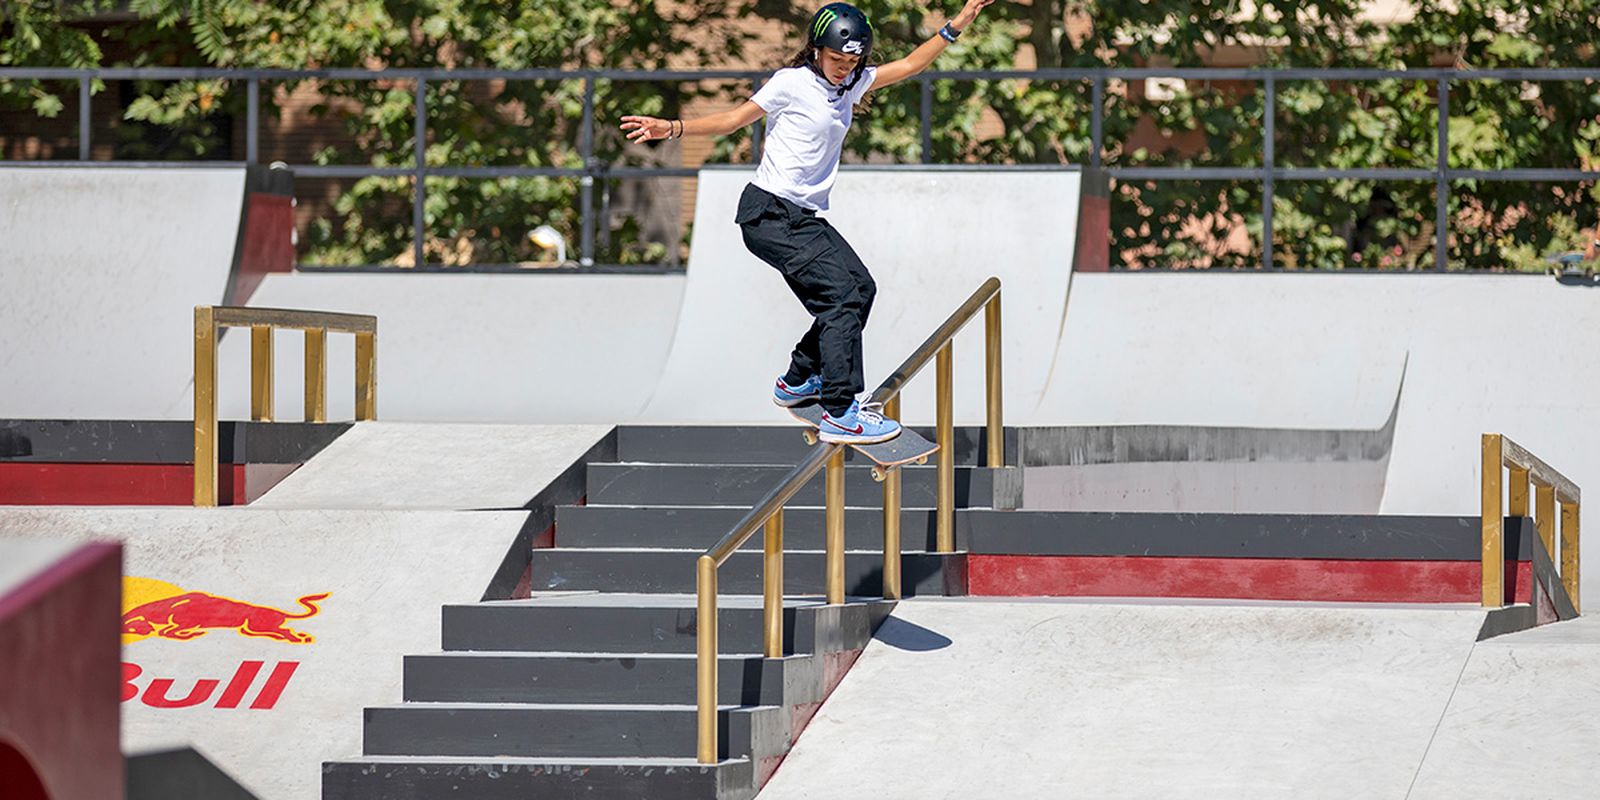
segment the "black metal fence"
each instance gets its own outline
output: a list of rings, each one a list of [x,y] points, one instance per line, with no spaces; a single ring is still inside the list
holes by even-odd
[[[1088,82],[1091,92],[1090,167],[1103,168],[1111,179],[1133,181],[1252,181],[1261,183],[1263,228],[1261,266],[1270,269],[1273,263],[1273,203],[1275,184],[1284,181],[1387,180],[1433,181],[1436,188],[1434,270],[1447,269],[1448,209],[1451,181],[1588,181],[1600,179],[1600,170],[1534,169],[1467,170],[1450,168],[1448,142],[1451,83],[1474,81],[1600,81],[1600,68],[1459,70],[1455,69],[1344,69],[1129,68],[1123,69],[1071,69],[928,71],[913,78],[920,88],[920,136],[923,163],[931,163],[934,86],[938,81],[1023,80]],[[290,164],[297,175],[325,178],[411,177],[414,264],[424,265],[426,177],[472,178],[553,177],[578,179],[580,188],[579,269],[594,269],[596,223],[593,192],[596,179],[694,177],[697,168],[613,166],[595,158],[595,90],[597,81],[677,82],[711,80],[749,80],[754,92],[771,71],[717,70],[698,71],[414,69],[325,69],[305,70],[182,68],[0,68],[0,78],[79,82],[79,159],[75,161],[0,161],[0,166],[24,164],[42,166],[129,166],[129,161],[90,161],[90,86],[95,80],[224,80],[245,83],[246,93],[245,163],[258,164],[260,124],[260,88],[262,81],[319,80],[411,81],[414,85],[414,154],[410,167],[343,166]],[[1372,81],[1394,79],[1435,83],[1433,99],[1437,112],[1437,157],[1430,168],[1332,169],[1278,166],[1275,161],[1276,87],[1283,81]],[[1259,81],[1266,95],[1260,167],[1104,166],[1103,125],[1107,82],[1160,79]],[[583,167],[483,166],[427,166],[425,158],[427,135],[426,85],[431,81],[583,81],[582,117],[577,144]],[[754,157],[760,158],[761,127],[758,123],[751,138]],[[183,166],[186,162],[160,162],[161,166]]]

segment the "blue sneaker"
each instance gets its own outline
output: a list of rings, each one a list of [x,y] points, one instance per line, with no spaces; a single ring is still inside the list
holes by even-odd
[[[783,376],[778,376],[774,390],[774,403],[781,407],[790,408],[810,402],[814,402],[820,398],[822,382],[819,376],[811,376],[797,386],[791,386],[785,383]]]
[[[870,403],[864,406],[854,401],[849,410],[837,418],[825,411],[819,427],[819,439],[823,442],[849,444],[868,444],[886,441],[897,437],[901,432],[901,423],[883,418],[880,404]]]

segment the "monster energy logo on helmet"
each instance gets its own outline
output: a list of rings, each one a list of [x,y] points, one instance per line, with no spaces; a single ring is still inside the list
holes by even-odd
[[[809,41],[812,48],[829,48],[848,55],[858,55],[860,60],[847,85],[841,88],[841,93],[856,84],[865,68],[873,40],[873,29],[867,17],[862,11],[847,3],[835,2],[822,7],[813,18],[809,31]]]

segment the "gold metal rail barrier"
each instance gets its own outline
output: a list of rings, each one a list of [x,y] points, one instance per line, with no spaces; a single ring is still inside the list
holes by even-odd
[[[783,506],[820,471],[825,470],[825,591],[827,604],[844,603],[844,445],[822,442],[724,536],[697,559],[697,658],[698,762],[715,764],[718,755],[717,682],[717,569],[760,528],[764,530],[763,567],[763,656],[776,659],[783,656]],[[954,436],[952,404],[953,369],[952,338],[983,309],[985,318],[986,462],[989,467],[1004,466],[1001,376],[1001,283],[991,276],[959,307],[875,390],[869,401],[883,404],[887,418],[900,419],[900,391],[931,360],[937,360],[936,440],[939,447],[937,474],[936,545],[940,553],[954,552]],[[883,482],[883,585],[885,599],[901,598],[900,544],[901,474],[898,467],[874,473]]]
[[[305,421],[322,422],[326,420],[326,334],[330,331],[355,334],[355,419],[368,420],[376,418],[376,316],[311,311],[217,306],[196,306],[194,316],[194,506],[217,506],[217,476],[218,466],[216,393],[217,373],[217,342],[221,328],[246,327],[251,329],[252,374],[251,393],[252,420],[270,421],[274,420],[273,361],[273,331],[277,329],[297,329],[305,332]]]
[[[1539,545],[1552,566],[1556,563],[1556,504],[1561,505],[1559,577],[1574,614],[1580,610],[1579,581],[1579,517],[1581,498],[1579,487],[1526,449],[1501,434],[1487,433],[1482,435],[1482,607],[1499,608],[1505,605],[1504,553],[1504,513],[1517,517],[1529,516],[1529,483],[1535,488],[1535,524],[1539,534]],[[1509,472],[1509,509],[1504,508],[1505,488],[1502,484],[1503,472]]]

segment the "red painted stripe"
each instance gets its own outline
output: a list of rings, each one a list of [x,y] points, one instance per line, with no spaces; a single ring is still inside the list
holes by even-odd
[[[49,463],[43,462],[0,462],[0,505],[191,505],[193,500],[193,466],[180,464]],[[218,477],[218,495],[223,505],[243,505],[246,501],[245,465],[221,465]]]
[[[972,554],[968,556],[969,594],[976,596],[1171,597],[1364,602],[1479,602],[1481,566],[1477,561],[1409,561],[1291,559],[1038,556]],[[1531,562],[1506,562],[1507,601],[1530,602]]]

